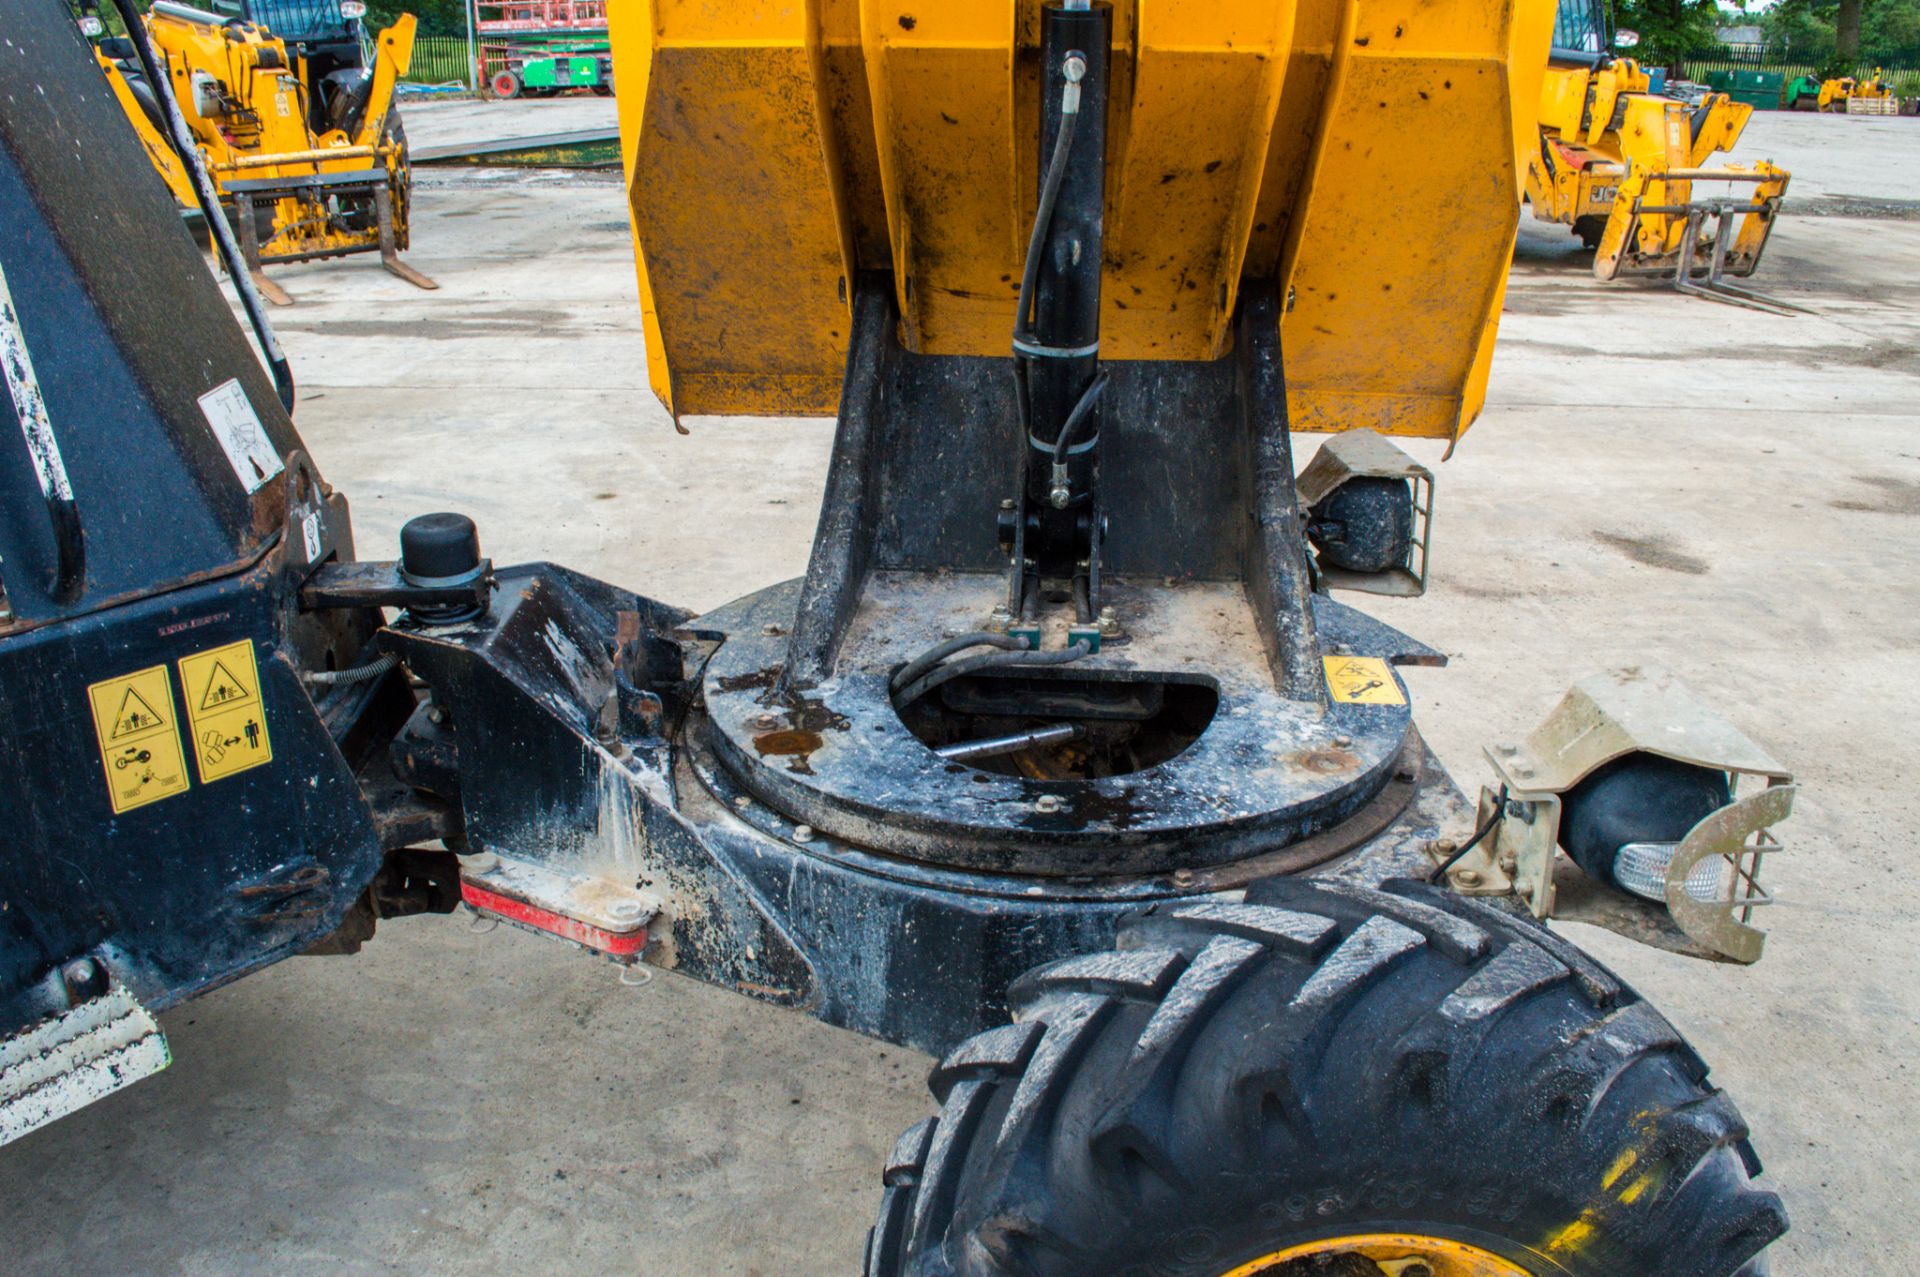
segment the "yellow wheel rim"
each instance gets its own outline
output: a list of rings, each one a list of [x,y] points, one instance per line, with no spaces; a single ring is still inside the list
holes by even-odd
[[[1448,1239],[1410,1234],[1369,1234],[1321,1240],[1290,1247],[1237,1267],[1222,1277],[1288,1277],[1284,1269],[1291,1261],[1320,1257],[1350,1255],[1370,1259],[1385,1277],[1533,1277],[1528,1271],[1482,1249]]]

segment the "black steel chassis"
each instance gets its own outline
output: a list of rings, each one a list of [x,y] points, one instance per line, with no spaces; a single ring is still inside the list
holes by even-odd
[[[124,182],[147,168],[58,6],[31,6],[9,22],[22,56],[0,59],[0,253],[51,422],[41,438],[0,430],[0,1035],[67,1008],[114,982],[159,1009],[294,953],[352,951],[384,916],[456,909],[488,857],[562,872],[655,902],[636,957],[892,1041],[935,1052],[1004,1016],[1007,983],[1037,961],[1106,947],[1124,912],[1305,870],[1370,882],[1429,870],[1428,842],[1470,824],[1471,812],[1399,706],[1351,707],[1328,698],[1319,659],[1342,652],[1397,664],[1438,661],[1432,650],[1312,590],[1297,510],[1273,288],[1245,291],[1234,352],[1212,363],[1116,365],[1106,401],[1092,570],[1123,631],[1083,671],[1107,682],[1171,677],[1166,607],[1208,591],[1234,597],[1245,618],[1239,649],[1209,671],[1226,708],[1195,747],[1140,776],[1085,781],[990,778],[966,819],[927,819],[883,798],[887,785],[942,784],[956,774],[905,733],[880,756],[844,748],[848,735],[900,722],[874,673],[930,630],[863,647],[871,607],[905,574],[986,615],[1006,591],[1000,501],[1022,504],[1021,443],[1010,439],[1007,360],[921,357],[901,345],[889,277],[858,280],[843,410],[809,574],[702,619],[551,564],[480,570],[467,584],[420,583],[389,562],[355,561],[345,501],[322,481],[159,185]],[[141,670],[168,669],[172,715],[193,720],[179,662],[242,641],[252,646],[272,760],[222,775],[194,753],[189,784],[168,796],[115,812],[88,688]],[[249,487],[217,440],[203,401],[234,380],[284,469]],[[85,554],[78,590],[61,587],[59,525],[35,483],[49,448],[67,461]],[[1241,808],[1230,791],[1256,762],[1276,778]],[[760,750],[768,732],[816,732],[812,749]],[[481,614],[452,624],[431,619],[462,603]]]

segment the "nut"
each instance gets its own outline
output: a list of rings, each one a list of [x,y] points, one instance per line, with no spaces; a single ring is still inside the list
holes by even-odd
[[[795,826],[792,835],[794,841],[804,843],[812,841],[814,837],[814,829],[809,825],[801,824]]]
[[[1059,812],[1063,805],[1062,799],[1057,795],[1047,794],[1038,798],[1035,803],[1035,808],[1039,813],[1050,814]]]
[[[1179,887],[1189,887],[1195,882],[1195,873],[1190,868],[1180,868],[1173,871],[1171,876],[1174,884]]]
[[[779,721],[776,715],[769,713],[763,713],[756,716],[753,721],[754,726],[760,729],[771,729],[777,726]]]

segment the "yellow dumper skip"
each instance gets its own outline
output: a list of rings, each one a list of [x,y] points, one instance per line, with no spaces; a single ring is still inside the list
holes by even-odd
[[[1224,353],[1242,280],[1277,279],[1287,303],[1282,333],[1293,427],[1456,439],[1480,411],[1505,283],[1553,13],[1552,0],[1314,0],[1180,4],[1127,0],[1113,5],[1102,358],[1206,360]],[[761,0],[718,6],[690,0],[633,0],[609,7],[651,386],[676,417],[685,414],[829,414],[837,406],[854,280],[862,271],[891,272],[906,346],[924,354],[1004,355],[1037,195],[1038,2],[920,4]]]

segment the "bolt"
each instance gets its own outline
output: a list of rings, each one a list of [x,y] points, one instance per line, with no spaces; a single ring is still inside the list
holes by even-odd
[[[1506,852],[1501,854],[1498,860],[1498,867],[1504,873],[1511,875],[1517,867],[1517,855],[1512,852]]]
[[[1523,779],[1530,778],[1534,773],[1532,767],[1526,764],[1517,764],[1513,765],[1511,770],[1516,778]]]
[[[763,713],[756,716],[753,721],[756,727],[762,729],[770,729],[777,726],[778,720],[776,716],[770,713]]]
[[[1494,748],[1496,753],[1508,757],[1515,755],[1518,751],[1517,745],[1509,742],[1501,742],[1495,744]]]
[[[1451,877],[1456,884],[1462,887],[1470,888],[1479,886],[1483,880],[1483,876],[1479,871],[1467,868],[1453,870]]]
[[[1195,878],[1193,871],[1187,868],[1179,868],[1172,872],[1172,880],[1175,886],[1184,888],[1193,885]]]
[[[1056,795],[1048,794],[1040,797],[1035,804],[1036,810],[1044,814],[1050,814],[1059,812],[1063,804],[1061,798]]]
[[[461,858],[462,867],[467,872],[475,874],[485,874],[493,872],[500,867],[501,861],[497,853],[483,852]]]
[[[794,841],[804,843],[812,841],[814,837],[814,829],[809,825],[801,824],[795,826],[792,836]]]
[[[437,705],[431,705],[426,712],[429,722],[436,724],[444,723],[447,717],[444,709]]]
[[[784,627],[776,623],[769,623],[763,626],[763,634],[770,637],[779,637],[785,633]]]
[[[1457,849],[1457,844],[1453,839],[1435,839],[1429,846],[1433,854],[1443,857],[1450,855]]]
[[[1000,509],[1010,511],[1016,508],[1016,502],[1011,498],[1001,499],[1000,505]]]
[[[644,911],[643,906],[638,901],[624,900],[612,903],[608,910],[610,916],[619,921],[631,921],[640,917]]]
[[[740,795],[733,799],[733,806],[739,810],[746,810],[751,804],[751,798],[746,795]]]
[[[1333,740],[1334,745],[1341,748],[1347,748],[1351,746],[1353,742],[1351,737],[1347,735],[1337,735]]]
[[[1531,877],[1523,877],[1515,880],[1514,885],[1516,893],[1524,897],[1531,898],[1535,890],[1535,880]]]

